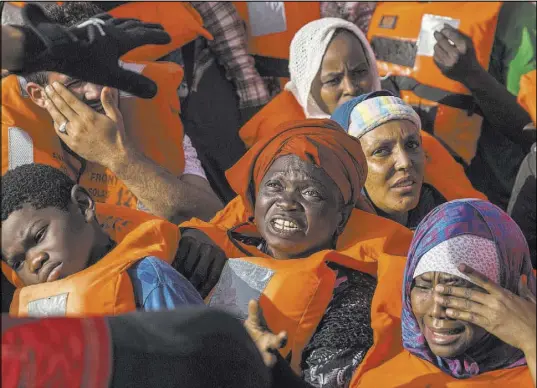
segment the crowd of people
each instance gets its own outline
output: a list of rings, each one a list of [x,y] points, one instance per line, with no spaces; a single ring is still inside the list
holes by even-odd
[[[537,386],[536,215],[537,34],[535,2],[36,2],[2,2],[2,384],[7,386],[110,387],[315,387],[319,388]]]

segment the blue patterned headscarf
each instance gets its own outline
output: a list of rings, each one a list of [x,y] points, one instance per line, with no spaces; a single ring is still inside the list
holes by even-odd
[[[331,119],[337,122],[352,136],[359,139],[365,134],[386,123],[395,120],[406,120],[412,122],[417,129],[421,129],[421,122],[419,117],[412,107],[399,98],[394,96],[388,90],[380,90],[356,97],[348,101],[337,108],[332,115]]]
[[[442,358],[434,355],[428,346],[412,311],[410,294],[415,270],[418,263],[427,252],[441,243],[455,237],[467,234],[491,240],[496,244],[499,261],[500,286],[518,295],[518,284],[521,274],[528,276],[528,287],[535,293],[536,284],[529,255],[528,245],[518,225],[503,211],[491,203],[475,199],[466,199],[453,201],[440,205],[425,217],[416,229],[409,253],[404,276],[403,293],[402,332],[404,348],[413,354],[431,363],[456,378],[467,378],[493,370],[508,368],[527,364],[523,353],[489,334],[462,355],[452,359]]]

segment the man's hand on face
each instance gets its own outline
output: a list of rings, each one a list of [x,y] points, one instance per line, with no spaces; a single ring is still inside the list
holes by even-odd
[[[103,88],[101,94],[101,102],[106,114],[100,114],[80,100],[64,86],[57,82],[45,87],[47,98],[45,107],[54,121],[54,125],[57,134],[72,151],[88,161],[97,163],[112,170],[115,163],[120,161],[124,158],[129,146],[126,139],[122,115],[118,107],[118,90],[107,87]],[[63,123],[67,123],[63,133],[61,127]]]

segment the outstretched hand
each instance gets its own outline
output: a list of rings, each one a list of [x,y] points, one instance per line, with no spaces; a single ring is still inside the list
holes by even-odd
[[[153,81],[137,73],[124,69],[119,60],[124,54],[137,47],[149,44],[168,44],[171,39],[167,32],[158,24],[144,23],[136,19],[115,19],[107,14],[100,14],[69,28],[53,23],[45,14],[40,5],[28,4],[21,10],[25,23],[28,27],[21,27],[25,35],[25,57],[23,69],[9,69],[21,74],[38,71],[56,71],[85,81],[119,89],[143,98],[153,98],[157,91],[157,86]]]
[[[254,341],[263,358],[265,365],[272,368],[277,360],[275,353],[281,348],[285,346],[287,339],[287,334],[283,331],[276,335],[271,332],[265,325],[261,310],[257,301],[251,300],[248,306],[248,317],[244,324],[245,327],[250,336]]]

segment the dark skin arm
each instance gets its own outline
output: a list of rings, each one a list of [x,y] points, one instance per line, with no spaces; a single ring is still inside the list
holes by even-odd
[[[531,120],[528,114],[517,102],[516,96],[511,93],[479,64],[472,40],[467,36],[449,25],[445,25],[441,32],[433,32],[437,43],[434,48],[434,62],[445,76],[464,85],[472,94],[488,122],[507,137],[518,144],[527,145],[535,141],[534,134],[522,130]]]

